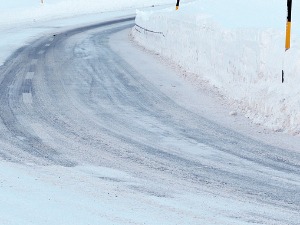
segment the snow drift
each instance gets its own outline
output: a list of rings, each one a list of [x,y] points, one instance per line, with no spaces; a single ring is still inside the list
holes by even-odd
[[[179,11],[175,11],[175,6],[164,10],[148,11],[137,11],[136,26],[132,31],[134,39],[142,46],[171,60],[188,72],[186,76],[196,76],[195,85],[205,80],[219,89],[221,93],[231,100],[234,107],[258,124],[262,124],[276,131],[281,131],[300,134],[300,23],[300,2],[294,2],[293,9],[292,42],[291,50],[284,52],[285,34],[286,2],[279,0],[270,0],[266,1],[256,0],[247,1],[231,0],[200,0],[195,2],[187,4],[181,6]],[[284,67],[285,73],[285,83],[281,84],[281,72]]]

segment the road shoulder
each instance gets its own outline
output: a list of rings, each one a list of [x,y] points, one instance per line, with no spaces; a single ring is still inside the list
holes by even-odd
[[[272,131],[258,124],[254,124],[242,114],[236,112],[229,100],[218,92],[219,91],[208,84],[202,81],[196,79],[187,79],[187,77],[193,77],[192,75],[186,76],[188,72],[183,70],[173,63],[152,52],[144,49],[133,41],[130,34],[131,30],[127,29],[110,36],[110,47],[116,52],[128,63],[149,81],[170,98],[179,105],[195,113],[225,127],[236,131],[251,138],[265,143],[271,145],[293,151],[300,152],[300,138],[288,134]],[[156,71],[160,71],[159,75]]]

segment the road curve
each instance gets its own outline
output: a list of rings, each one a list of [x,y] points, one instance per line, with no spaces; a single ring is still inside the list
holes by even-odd
[[[167,197],[178,191],[199,194],[203,192],[222,197],[255,204],[259,207],[271,208],[274,213],[270,215],[262,210],[255,214],[239,215],[239,220],[246,222],[254,222],[266,224],[296,224],[300,219],[300,154],[261,143],[238,133],[223,127],[178,105],[147,80],[123,59],[111,49],[109,41],[111,35],[134,26],[134,18],[125,18],[70,30],[51,36],[43,37],[15,52],[0,69],[0,110],[1,122],[0,126],[1,142],[0,156],[6,160],[23,163],[30,161],[42,165],[58,165],[72,167],[81,164],[92,164],[115,168],[129,173],[144,180],[157,183],[159,188],[130,186],[131,190],[141,192],[160,197]]]

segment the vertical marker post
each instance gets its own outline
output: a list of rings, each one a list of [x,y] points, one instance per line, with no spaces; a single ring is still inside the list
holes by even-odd
[[[292,8],[292,0],[287,0],[287,14],[286,31],[286,36],[285,47],[285,51],[289,50],[290,49],[291,41],[291,24]],[[284,70],[282,70],[282,84],[284,81]],[[284,66],[284,63],[283,64]]]
[[[286,32],[286,39],[285,50],[287,51],[290,47],[291,31],[291,18],[292,4],[292,0],[287,0],[287,15]]]
[[[179,8],[179,6],[180,0],[177,0],[176,6],[176,10],[180,9]]]
[[[44,2],[44,0],[41,0],[41,4],[45,3]]]

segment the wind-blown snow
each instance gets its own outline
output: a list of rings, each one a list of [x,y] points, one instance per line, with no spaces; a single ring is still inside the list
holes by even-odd
[[[191,76],[196,76],[195,84],[206,80],[219,89],[222,94],[229,98],[237,109],[258,124],[262,124],[276,131],[283,131],[298,135],[300,131],[300,37],[300,1],[293,1],[292,32],[292,42],[290,50],[284,53],[286,12],[286,1],[276,0],[263,1],[259,0],[244,1],[234,0],[226,0],[222,1],[214,0],[199,0],[193,3],[182,4],[179,11],[175,11],[174,7],[163,10],[154,10],[150,12],[137,11],[136,25],[158,33],[148,32],[138,26],[133,29],[133,35],[135,40],[146,48],[160,54],[176,63]],[[285,83],[281,84],[281,70],[285,69]]]

